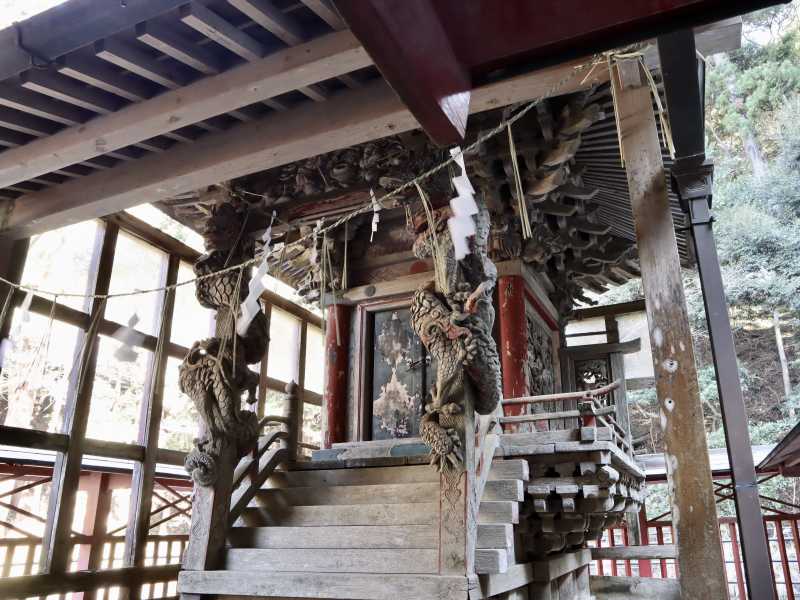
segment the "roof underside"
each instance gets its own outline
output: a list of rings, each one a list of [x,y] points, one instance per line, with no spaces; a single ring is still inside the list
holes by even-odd
[[[0,149],[0,236],[19,237],[146,202],[179,202],[212,184],[419,126],[416,120],[394,96],[370,58],[359,45],[332,4],[326,0],[137,0],[124,9],[114,2],[71,0],[0,33]],[[518,103],[544,93],[571,66],[555,67],[537,73],[530,69],[576,54],[563,45],[570,35],[570,24],[559,22],[560,44],[546,43],[520,28],[508,42],[516,47],[497,49],[485,38],[480,45],[506,55],[472,60],[469,66],[473,83],[470,112]],[[634,241],[634,232],[612,112],[606,109],[606,117],[587,129],[573,163],[585,167],[585,182],[598,189],[596,219],[618,238]],[[643,4],[635,10],[651,11],[639,36],[686,24],[687,14],[695,15],[695,23],[707,21],[710,16],[734,11],[740,3],[677,0],[667,8],[659,3]],[[698,49],[705,55],[738,47],[741,23],[730,20],[696,29]],[[599,68],[586,82],[573,82],[565,92],[594,88],[597,101],[608,107],[607,76]],[[613,29],[580,38],[582,51],[598,50]],[[621,41],[631,41],[637,20],[627,19]],[[690,259],[684,233],[678,234],[683,261]],[[262,76],[257,85],[244,82],[247,65],[253,65],[248,77]],[[686,7],[670,22],[663,16],[684,3]],[[436,4],[440,16],[459,7]],[[684,218],[672,196],[677,226]],[[533,54],[519,50],[527,43],[539,49]],[[224,93],[238,83],[242,93]],[[586,19],[574,24],[575,30],[587,27]],[[272,140],[291,136],[282,146]]]

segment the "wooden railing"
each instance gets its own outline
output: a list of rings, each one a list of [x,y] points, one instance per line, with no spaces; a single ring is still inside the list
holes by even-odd
[[[284,416],[266,416],[259,421],[259,430],[265,427],[274,428],[257,438],[255,446],[235,465],[233,444],[223,451],[223,455],[219,458],[217,479],[212,487],[195,486],[191,520],[191,537],[181,565],[184,570],[211,570],[219,568],[229,528],[234,524],[265,482],[280,464],[295,460],[298,456],[300,428],[302,424],[302,401],[298,387],[293,381],[286,385],[288,400],[288,414]]]
[[[548,412],[535,412],[531,414],[511,416],[501,416],[498,420],[501,425],[518,425],[524,423],[536,423],[547,422],[547,430],[579,427],[583,430],[581,439],[592,436],[591,432],[585,431],[587,428],[596,432],[598,425],[608,430],[607,436],[629,455],[633,457],[633,446],[626,431],[617,421],[617,407],[610,402],[610,394],[622,385],[621,379],[594,389],[506,399],[501,402],[503,406],[522,404],[540,406],[546,403],[562,403],[562,409]],[[563,403],[573,403],[577,408],[563,409]]]
[[[591,571],[592,575],[633,576],[675,579],[678,575],[678,568],[675,560],[674,531],[671,521],[648,521],[642,532],[643,539],[649,544],[641,546],[629,546],[627,527],[621,526],[606,530],[600,540],[592,543],[592,556]],[[800,514],[764,515],[764,524],[773,570],[776,596],[781,599],[790,600],[800,599]],[[729,596],[730,600],[743,600],[747,598],[744,576],[744,568],[737,523],[735,517],[720,517],[719,523]]]
[[[103,574],[108,574],[112,580],[116,571],[122,569],[124,561],[125,535],[107,535],[100,537],[85,536],[75,540],[71,554],[72,558],[69,571],[74,573],[80,568],[79,555],[80,547],[89,544],[95,547],[100,559],[95,571],[99,584],[90,592],[94,598],[104,597],[109,598],[114,589],[120,586],[110,584],[102,585]],[[43,541],[40,537],[0,538],[0,578],[17,578],[36,575],[40,572],[40,555]],[[188,535],[182,534],[152,535],[147,537],[145,551],[145,571],[147,567],[178,565],[188,540]],[[146,599],[174,598],[177,594],[177,579],[174,573],[168,573],[166,577],[154,577],[142,585],[141,598]],[[60,593],[47,594],[48,600],[64,600],[70,596],[70,592],[66,590]],[[15,596],[6,596],[4,591],[3,598],[11,599]],[[24,594],[23,598],[38,597]],[[9,589],[7,593],[15,593]]]

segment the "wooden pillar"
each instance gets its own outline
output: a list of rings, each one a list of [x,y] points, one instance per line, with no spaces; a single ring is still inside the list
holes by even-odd
[[[327,307],[327,315],[325,337],[325,375],[323,401],[325,407],[326,425],[324,434],[323,447],[330,448],[333,443],[345,442],[347,433],[347,408],[348,404],[347,393],[347,385],[349,377],[348,365],[350,328],[352,306],[341,304],[333,304]]]
[[[440,424],[446,428],[452,428],[459,433],[464,461],[463,470],[455,469],[446,469],[440,474],[439,567],[439,574],[450,576],[467,576],[474,575],[474,560],[477,531],[477,518],[480,499],[477,499],[475,453],[476,425],[473,391],[467,390],[464,395],[463,413],[454,415],[440,415]]]
[[[168,356],[166,350],[170,338],[175,299],[175,291],[171,290],[163,294],[159,330],[159,339],[163,342],[157,346],[148,388],[144,396],[141,408],[138,441],[145,449],[144,460],[134,464],[131,482],[131,494],[124,560],[125,566],[144,566],[145,552],[149,532],[160,425],[163,409],[164,381]],[[163,281],[163,285],[174,285],[177,281],[180,259],[172,254],[167,261]]]
[[[637,61],[620,61],[612,76],[633,214],[645,297],[661,423],[666,445],[665,451],[676,538],[681,594],[684,599],[723,600],[727,593],[701,403],[699,395],[692,340],[681,276],[681,270],[650,89]]]
[[[502,370],[503,398],[527,397],[529,391],[525,375],[525,366],[527,358],[527,323],[525,311],[525,286],[523,278],[517,274],[499,277],[497,285],[498,293],[498,314],[500,338],[499,349]],[[525,404],[505,405],[504,410],[506,416],[524,414]]]

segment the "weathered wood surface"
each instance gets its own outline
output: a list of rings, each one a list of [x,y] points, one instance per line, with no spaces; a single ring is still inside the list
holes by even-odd
[[[21,237],[59,226],[68,220],[77,221],[113,213],[138,204],[144,196],[152,202],[191,191],[226,180],[415,128],[419,125],[386,83],[380,82],[357,89],[340,92],[323,103],[309,103],[292,110],[235,126],[225,131],[210,134],[191,144],[181,144],[162,153],[153,155],[25,196],[23,201],[17,201],[3,231],[4,236]],[[542,96],[583,61],[575,61],[476,88],[472,93],[470,112],[479,112]],[[560,93],[569,93],[607,80],[606,69],[593,69],[589,77],[575,76],[560,89]]]
[[[631,577],[611,576],[590,576],[590,590],[598,599],[607,600],[681,600],[681,598],[709,598],[709,595],[689,596],[682,596],[678,580],[670,579]]]
[[[329,549],[288,548],[274,549],[248,549],[229,549],[225,562],[225,569],[235,571],[283,572],[291,571],[307,573],[317,572],[364,573],[377,573],[381,574],[396,573],[432,574],[438,572],[437,549],[362,549],[340,548],[333,551]]]
[[[646,560],[669,559],[673,559],[677,558],[677,553],[674,545],[646,545],[642,546],[623,546],[613,547],[591,548],[591,555],[593,560],[634,560],[641,559]]]
[[[493,523],[497,524],[506,523],[519,523],[519,506],[517,502],[513,501],[482,501],[478,513],[478,523],[482,524],[487,523]]]
[[[528,481],[530,476],[530,468],[527,460],[521,459],[511,459],[507,460],[494,460],[489,474],[489,481],[500,479],[518,479],[524,481]]]
[[[658,398],[660,406],[660,419],[665,438],[667,466],[679,560],[681,592],[685,598],[707,598],[714,600],[726,598],[727,592],[701,402],[699,394],[692,339],[682,281],[682,276],[658,135],[650,90],[636,68],[636,76],[622,83],[617,75],[612,83],[615,87],[628,184],[635,223]]]
[[[477,540],[476,544],[478,549],[500,549],[513,550],[514,540],[513,524],[486,524],[479,524],[477,528]]]
[[[493,501],[500,501],[505,500],[521,502],[524,498],[524,494],[523,481],[515,479],[507,479],[505,480],[493,480],[486,483],[483,493],[482,500]]]
[[[290,452],[285,448],[273,448],[262,455],[257,464],[257,469],[256,474],[251,477],[232,492],[228,519],[231,524],[237,520],[243,511],[258,492],[260,487],[274,471],[279,464],[285,461]]]
[[[435,483],[424,482],[413,485],[401,484],[357,485],[321,487],[300,487],[261,489],[257,494],[258,502],[270,505],[274,503],[293,506],[375,504],[420,503],[435,501],[439,486]]]
[[[504,573],[508,570],[509,562],[509,558],[508,551],[504,549],[475,549],[474,571],[478,574],[497,574]]]
[[[174,580],[179,570],[179,565],[165,565],[146,567],[128,567],[103,570],[95,572],[89,571],[80,571],[57,574],[44,574],[14,577],[0,579],[0,597],[7,598],[56,595],[71,592],[86,592],[103,587],[123,585],[134,585],[143,583]]]
[[[245,510],[242,516],[245,521],[274,526],[317,526],[328,525],[332,526],[369,525],[410,525],[421,524],[430,525],[438,522],[439,503],[429,502],[427,503],[356,505],[318,506],[297,506],[281,511],[251,507]]]
[[[524,586],[533,581],[533,568],[531,564],[527,563],[510,565],[504,573],[485,576],[480,577],[477,586],[470,590],[469,599],[474,600],[492,597]]]
[[[350,31],[342,31],[318,38],[299,47],[282,50],[263,58],[259,57],[223,73],[199,80],[185,87],[168,91],[158,96],[92,120],[86,123],[34,141],[4,154],[0,162],[0,187],[4,187],[164,133],[301,87],[369,66],[373,62]]]
[[[276,471],[264,485],[269,488],[278,487],[310,487],[360,485],[371,485],[391,483],[429,483],[438,481],[438,473],[427,465],[415,465],[411,466],[383,467],[372,468],[298,471]]]
[[[380,525],[358,526],[337,526],[296,527],[234,527],[229,534],[229,540],[234,547],[274,549],[279,548],[359,548],[406,549],[419,548],[430,549],[438,546],[438,537],[434,528],[427,525],[412,525],[392,526]],[[499,543],[499,531],[487,532],[486,543]],[[500,545],[494,546],[488,545],[484,547],[506,547]]]
[[[416,575],[329,573],[273,573],[256,571],[248,573],[245,578],[241,572],[220,571],[194,572],[184,571],[179,575],[179,589],[184,593],[224,594],[271,597],[318,598],[334,600],[370,600],[376,598],[401,598],[405,600],[464,600],[470,590],[467,577],[450,577],[434,575]]]

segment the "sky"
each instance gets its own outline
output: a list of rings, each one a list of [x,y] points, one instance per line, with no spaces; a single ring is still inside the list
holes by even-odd
[[[66,0],[0,0],[0,29],[4,29],[16,21],[22,21],[34,15],[64,2]]]

